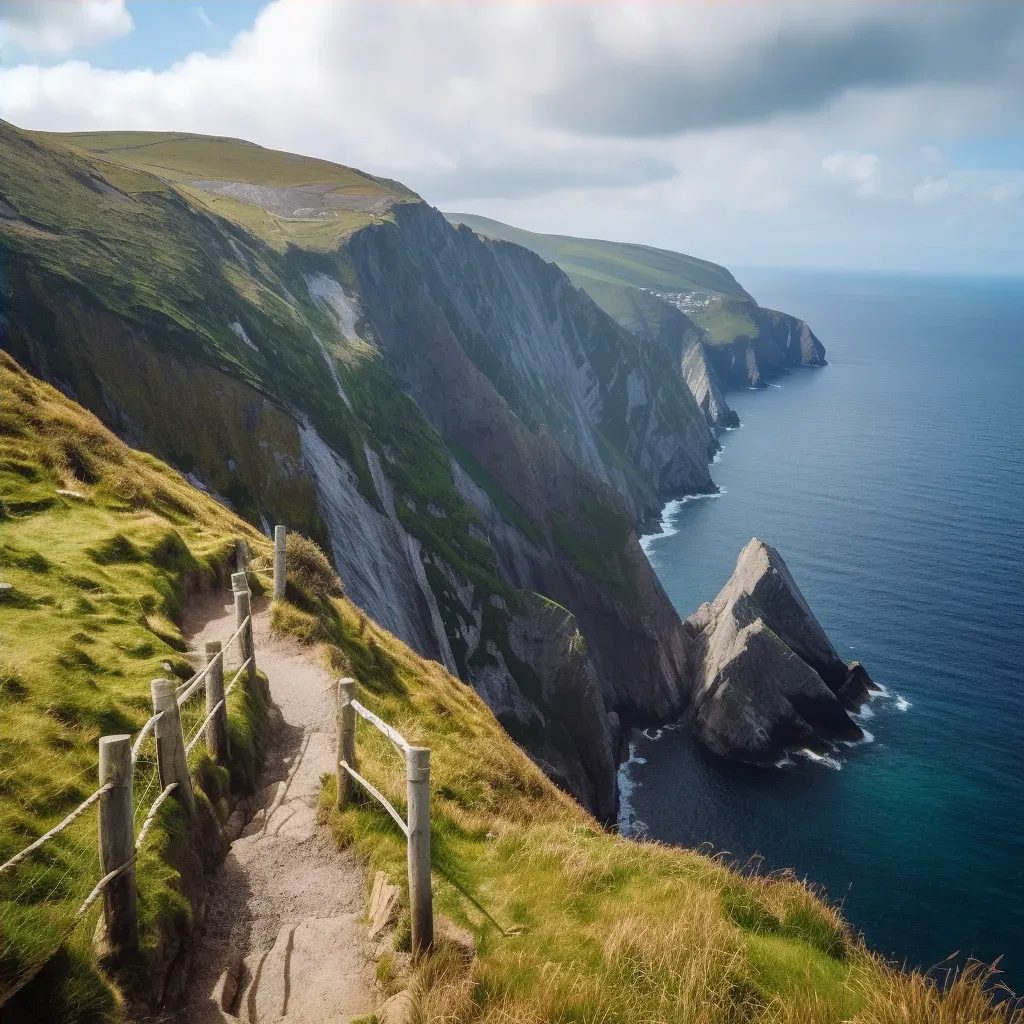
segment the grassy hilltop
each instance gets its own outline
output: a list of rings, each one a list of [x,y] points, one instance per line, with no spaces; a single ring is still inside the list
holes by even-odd
[[[976,977],[959,981],[944,995],[919,975],[900,973],[869,953],[835,911],[794,878],[752,878],[700,853],[623,839],[601,829],[587,813],[556,789],[514,744],[471,688],[406,648],[337,593],[337,583],[312,576],[289,580],[289,600],[275,605],[275,625],[300,636],[339,672],[356,676],[360,699],[433,753],[434,866],[437,908],[473,936],[476,957],[446,939],[413,980],[422,1019],[454,1021],[783,1022],[883,1024],[1007,1020],[1006,1011],[991,1008]],[[148,714],[148,680],[167,671],[186,674],[178,622],[188,578],[211,580],[230,557],[236,537],[245,537],[257,555],[266,555],[267,543],[247,525],[159,461],[125,446],[81,408],[0,355],[4,580],[14,585],[3,593],[0,744],[0,857],[5,857],[58,820],[95,786],[96,739],[105,732],[137,730]],[[91,827],[69,833],[0,890],[4,982],[56,952],[67,914],[97,876]],[[89,948],[89,921],[64,942],[36,985],[18,997],[37,1020],[117,1020],[121,1011]],[[184,822],[169,800],[154,844],[139,865],[144,944],[156,941],[169,920],[187,934],[189,917],[173,863]],[[400,882],[404,880],[404,845],[389,819],[371,803],[333,814],[330,783],[323,802],[334,833]],[[360,769],[402,806],[401,766],[387,743],[370,730],[359,731]],[[235,704],[231,718],[234,743],[253,750],[252,710]],[[390,978],[386,958],[378,977]],[[240,768],[236,788],[248,782]]]
[[[453,224],[463,224],[482,235],[523,245],[559,266],[579,288],[583,288],[609,315],[633,331],[657,333],[658,328],[673,311],[660,296],[686,294],[702,301],[686,312],[689,319],[704,330],[704,343],[718,347],[742,339],[754,339],[762,332],[755,320],[757,304],[725,267],[681,253],[638,244],[530,232],[478,215],[448,213],[444,214]]]

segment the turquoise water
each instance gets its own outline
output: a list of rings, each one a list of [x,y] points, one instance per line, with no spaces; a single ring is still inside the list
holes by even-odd
[[[705,843],[742,861],[760,853],[767,869],[789,867],[826,889],[875,949],[915,965],[930,966],[955,953],[1002,960],[1007,983],[1024,990],[1024,466],[1024,281],[752,272],[737,275],[760,302],[806,318],[828,349],[828,368],[793,372],[765,391],[729,394],[743,427],[722,436],[723,450],[712,474],[725,493],[670,508],[666,534],[644,541],[650,558],[680,614],[687,615],[724,585],[742,545],[754,534],[778,547],[829,636],[846,660],[859,659],[888,693],[872,701],[863,722],[874,741],[840,750],[831,762],[795,757],[793,766],[765,772],[723,762],[704,754],[681,729],[641,739],[624,776],[631,826],[661,840],[693,846]]]

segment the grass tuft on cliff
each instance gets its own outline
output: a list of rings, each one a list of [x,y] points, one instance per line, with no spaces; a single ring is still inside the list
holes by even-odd
[[[97,741],[102,734],[135,733],[151,714],[150,681],[158,677],[188,677],[192,671],[178,625],[187,587],[224,581],[233,561],[235,538],[245,538],[254,551],[270,551],[262,536],[155,458],[128,448],[91,415],[0,353],[0,532],[0,569],[6,588],[0,590],[0,863],[46,832],[97,787]],[[99,903],[69,935],[73,914],[100,876],[93,810],[19,866],[0,877],[0,1000],[25,977],[40,972],[3,1010],[26,1019],[73,1021],[106,1020],[117,1011],[117,997],[98,970],[91,944]],[[190,907],[179,890],[177,869],[184,840],[184,820],[174,800],[165,802],[138,864],[143,969],[169,937],[185,933],[190,925]],[[255,782],[258,726],[264,712],[238,688],[229,700],[233,785],[244,790]],[[215,811],[222,811],[227,775],[196,750],[190,760]],[[159,790],[152,763],[139,763],[136,774],[136,829]],[[203,712],[190,706],[186,727],[194,730]]]
[[[899,970],[869,951],[835,909],[792,875],[756,876],[697,852],[625,839],[605,831],[580,807],[555,788],[505,733],[475,692],[434,663],[420,658],[344,599],[330,596],[321,628],[311,628],[308,613],[284,601],[274,605],[275,626],[321,644],[321,652],[336,673],[356,677],[358,699],[400,730],[410,742],[432,748],[432,829],[435,914],[442,916],[436,953],[414,975],[412,986],[421,1020],[453,1022],[546,1021],[664,1021],[894,1024],[899,1021],[951,1024],[1022,1024],[1006,1005],[993,1002],[993,974],[976,966],[943,982]],[[406,878],[405,840],[386,813],[369,798],[336,811],[334,780],[327,778],[321,794],[321,813],[341,846],[351,846],[402,887]],[[357,726],[358,767],[400,810],[405,807],[404,762],[387,739],[359,719]],[[473,956],[453,935],[472,934]]]

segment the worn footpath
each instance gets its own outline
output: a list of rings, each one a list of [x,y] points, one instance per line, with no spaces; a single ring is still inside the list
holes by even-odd
[[[281,720],[276,722],[262,780],[263,804],[232,845],[226,860],[210,882],[208,911],[198,942],[188,1004],[179,1015],[179,1021],[220,1024],[237,1019],[253,1024],[343,1022],[374,1012],[374,969],[362,919],[366,870],[351,851],[339,851],[325,830],[315,824],[321,775],[333,770],[335,754],[335,683],[312,654],[293,640],[269,632],[269,602],[262,598],[253,602],[256,659],[259,669],[266,674]],[[184,630],[193,650],[234,631],[234,609],[230,594],[198,594],[186,610]]]

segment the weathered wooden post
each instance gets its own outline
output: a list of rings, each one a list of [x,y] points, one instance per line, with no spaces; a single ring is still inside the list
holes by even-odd
[[[206,643],[205,648],[206,665],[210,666],[206,681],[206,706],[207,716],[211,715],[218,704],[224,701],[224,662],[221,643],[216,641]],[[227,709],[225,705],[211,718],[206,727],[206,744],[212,756],[218,763],[226,764],[230,755],[230,749],[227,725]]]
[[[112,788],[100,796],[98,819],[99,849],[102,876],[131,861],[135,854],[133,818],[133,768],[130,735],[110,735],[99,739],[99,779],[101,787],[110,783]],[[117,955],[137,951],[139,940],[135,868],[133,864],[108,884],[103,893],[104,920],[108,942]]]
[[[255,657],[253,629],[251,613],[251,602],[246,573],[237,573],[232,575],[232,579],[236,616],[236,628],[240,628],[247,617],[249,621],[247,627],[240,633],[239,642],[242,662],[249,661],[249,667],[247,673],[247,683],[250,693],[255,693],[258,683],[258,678]],[[269,699],[269,694],[264,692],[264,697]]]
[[[356,714],[352,704],[354,697],[354,679],[344,678],[339,681],[337,691],[337,755],[336,774],[337,806],[339,810],[345,807],[351,795],[354,782],[343,766],[343,762],[347,763],[353,770],[357,770],[355,751],[355,736]]]
[[[278,524],[275,528],[274,563],[273,594],[274,599],[284,598],[286,589],[286,527]]]
[[[247,545],[245,539],[238,539],[236,542],[236,571],[240,573],[247,573],[249,557]]]
[[[430,837],[430,748],[411,747],[406,750],[408,818],[408,869],[412,948],[413,956],[417,957],[429,951],[433,943]]]
[[[154,713],[164,712],[154,725],[160,783],[162,788],[176,782],[178,787],[174,794],[180,801],[191,816],[194,810],[194,797],[188,768],[179,710],[174,685],[169,679],[155,679],[151,684]]]

